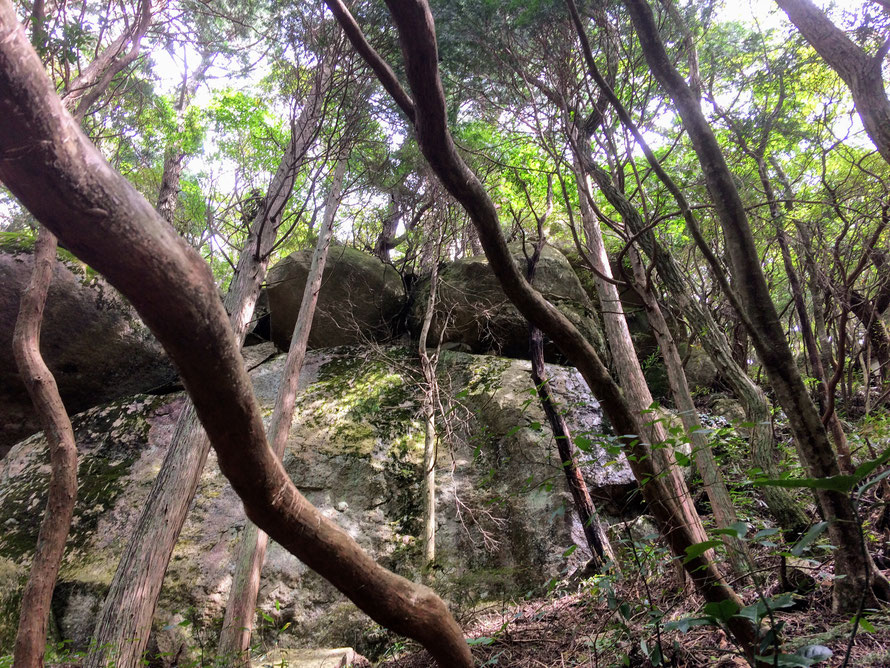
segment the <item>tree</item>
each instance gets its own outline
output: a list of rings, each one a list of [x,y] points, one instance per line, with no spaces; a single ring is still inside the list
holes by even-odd
[[[6,124],[0,139],[0,178],[41,223],[54,231],[70,250],[99,271],[129,299],[176,363],[197,412],[217,453],[221,469],[244,502],[247,515],[285,547],[326,578],[378,622],[423,643],[443,666],[472,666],[472,660],[462,633],[441,600],[429,590],[399,577],[380,567],[346,534],[317,511],[295,488],[268,446],[261,419],[229,320],[205,262],[171,230],[150,204],[110,167],[64,110],[9,2],[0,3],[0,109]]]

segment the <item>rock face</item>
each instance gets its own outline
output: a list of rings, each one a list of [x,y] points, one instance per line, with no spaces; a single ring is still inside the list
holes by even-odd
[[[379,259],[347,246],[334,245],[330,248],[323,276],[323,280],[309,341],[309,348],[321,348],[359,343],[369,340],[381,340],[391,332],[405,304],[405,295],[401,277],[393,267],[383,264]],[[282,349],[288,348],[300,306],[313,252],[305,250],[296,252],[279,262],[269,272],[267,289],[272,341]]]
[[[175,378],[175,372],[159,345],[126,301],[105,281],[61,250],[48,297],[41,337],[41,349],[48,365],[55,377],[63,400],[70,414],[75,414],[88,408],[153,388]],[[29,281],[33,266],[33,238],[22,234],[0,233],[0,351],[0,405],[0,457],[4,456],[11,445],[39,429],[30,400],[20,379],[11,352],[11,344],[21,293]]]
[[[439,561],[433,586],[457,608],[541,588],[552,577],[583,564],[587,556],[582,531],[573,515],[553,441],[532,390],[528,362],[445,352],[439,370],[453,437],[442,442],[438,456]],[[417,397],[418,370],[410,350],[387,347],[372,354],[357,348],[338,348],[309,354],[283,464],[304,494],[390,568],[410,578],[420,578],[421,499],[419,491],[424,432]],[[180,394],[161,397],[139,396],[87,411],[75,420],[80,459],[80,490],[76,517],[52,607],[58,636],[84,647],[127,537],[157,473],[185,399]],[[172,559],[156,615],[151,649],[172,657],[214,645],[231,581],[233,554],[244,524],[242,505],[218,470],[212,452],[195,502]],[[381,630],[324,581],[273,542],[269,550],[260,593],[257,642],[261,647],[352,647],[369,656],[385,638]],[[20,597],[43,509],[48,474],[45,440],[39,433],[14,447],[0,467],[0,648],[11,648]],[[583,446],[588,480],[603,506],[616,513],[634,484],[624,461],[602,449],[600,409],[575,370],[550,366],[554,387]],[[251,371],[257,395],[264,409],[271,408],[284,360],[278,356]],[[571,556],[563,556],[573,542],[581,546]],[[169,657],[156,665],[172,665]]]
[[[458,344],[475,353],[493,353],[511,357],[528,358],[528,323],[507,298],[483,255],[463,258],[445,265],[440,271],[437,306],[429,335],[431,344],[441,337],[444,343]],[[594,307],[565,256],[553,247],[545,246],[537,266],[534,286],[572,321],[599,350],[604,350],[602,334],[594,313]],[[420,330],[429,293],[429,280],[421,281],[413,297],[410,315],[410,325],[415,334]],[[511,244],[510,248],[523,273],[527,263],[520,244]],[[547,359],[555,359],[556,351],[552,345],[544,345]]]

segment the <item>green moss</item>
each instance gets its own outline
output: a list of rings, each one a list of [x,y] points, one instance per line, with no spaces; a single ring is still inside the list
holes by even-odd
[[[150,425],[145,416],[150,415],[157,406],[167,401],[162,397],[147,397],[137,410],[133,409],[134,399],[130,398],[89,411],[73,420],[75,438],[80,454],[78,460],[78,496],[67,548],[69,552],[81,549],[96,529],[101,515],[116,502],[124,487],[122,478],[126,476],[147,442]],[[0,556],[19,562],[33,553],[46,503],[49,480],[48,457],[45,439],[38,433],[30,453],[30,462],[0,499],[0,517],[12,519],[0,536]]]

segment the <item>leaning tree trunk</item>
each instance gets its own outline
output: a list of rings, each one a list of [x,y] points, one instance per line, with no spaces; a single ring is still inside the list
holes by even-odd
[[[600,227],[588,200],[590,193],[589,181],[578,157],[575,167],[581,216],[589,252],[587,256],[594,265],[595,274],[594,279],[601,306],[604,327],[614,369],[631,410],[640,416],[641,433],[653,447],[652,452],[659,474],[670,488],[676,503],[697,542],[703,542],[708,539],[698,514],[695,510],[687,485],[677,465],[672,448],[667,447],[667,432],[660,417],[650,412],[654,403],[633,344],[616,285],[610,281],[612,274]],[[585,150],[578,145],[579,151]]]
[[[94,632],[95,643],[85,663],[86,668],[103,668],[111,657],[119,668],[138,666],[150,635],[152,619],[167,567],[199,482],[211,444],[201,426],[194,406],[188,401],[179,417],[169,448],[113,578]],[[294,127],[290,143],[271,182],[262,208],[253,221],[224,302],[237,341],[241,344],[246,336],[284,209],[308,146],[315,137],[327,79],[323,70]]]
[[[699,102],[667,55],[650,7],[645,0],[624,0],[650,68],[676,105],[703,169],[710,195],[716,207],[732,269],[733,284],[738,291],[743,318],[781,406],[785,411],[809,476],[813,478],[826,478],[840,475],[838,464],[820,416],[808,394],[787,343],[765,280],[745,209],[716,138],[702,112]],[[834,587],[834,608],[839,611],[848,612],[858,610],[863,591],[871,590],[882,598],[890,598],[890,584],[875,568],[870,556],[861,549],[860,527],[851,499],[840,491],[820,489],[816,493],[829,527],[829,538],[836,547],[835,560],[837,577]]]
[[[342,156],[338,161],[325,205],[324,217],[306,281],[302,302],[294,328],[267,435],[276,457],[282,459],[293,418],[300,374],[305,356],[330,242],[332,237],[336,212],[339,206],[347,163],[346,158]],[[249,650],[262,569],[268,542],[268,535],[248,520],[245,526],[235,557],[235,571],[224,617],[217,655],[234,665],[249,665]]]
[[[446,188],[467,211],[476,229],[492,270],[508,297],[526,318],[545,332],[579,370],[602,405],[628,455],[628,461],[654,516],[674,555],[685,558],[687,548],[698,543],[698,532],[686,522],[686,513],[675,500],[675,490],[658,476],[647,444],[632,434],[643,434],[639,417],[630,409],[621,390],[611,377],[593,347],[570,321],[528,284],[516,266],[501,232],[497,210],[481,183],[459,156],[448,129],[444,93],[438,73],[438,58],[434,24],[429,7],[424,0],[388,1],[388,6],[396,24],[405,61],[405,72],[413,93],[413,98],[408,96],[389,67],[368,44],[341,0],[326,0],[348,37],[414,125],[421,151]],[[701,593],[707,601],[740,603],[740,599],[722,577],[706,554],[684,559],[684,566]],[[757,645],[756,633],[749,621],[733,617],[729,623],[730,631],[753,659]]]
[[[890,47],[890,41],[885,40],[875,55],[869,55],[849,39],[843,31],[836,27],[820,9],[809,0],[776,0],[777,4],[784,10],[788,17],[829,66],[837,72],[851,91],[855,106],[867,133],[884,159],[890,164],[890,103],[885,90],[883,74],[885,58]]]
[[[215,450],[220,468],[244,503],[247,516],[284,547],[336,587],[379,624],[419,641],[442,667],[469,668],[474,664],[463,634],[441,599],[427,588],[404,579],[381,567],[348,535],[303,498],[267,445],[261,416],[241,354],[212,275],[205,261],[169,228],[153,208],[121,175],[114,171],[63,108],[9,1],[0,0],[0,112],[5,130],[0,136],[0,178],[38,221],[59,236],[69,250],[103,274],[132,303],[176,365]]]
[[[532,380],[538,397],[553,434],[561,464],[579,521],[591,554],[589,568],[596,572],[602,571],[610,561],[615,562],[615,556],[600,521],[574,452],[572,432],[551,391],[544,360],[543,331],[529,323],[529,342]],[[537,266],[545,240],[543,234],[543,219],[539,219],[538,230],[538,240],[532,256],[528,262],[526,279],[533,284]]]
[[[708,439],[702,425],[690,391],[682,360],[662,311],[648,283],[648,277],[636,248],[630,248],[629,253],[636,289],[641,298],[663,359],[672,396],[692,447],[693,457],[711,505],[717,527],[727,529],[739,522],[732,501]],[[749,565],[753,563],[747,553],[747,549],[739,537],[723,534],[722,538],[737,576],[744,576]]]
[[[31,280],[22,297],[13,337],[13,352],[20,375],[32,400],[48,443],[51,471],[48,498],[28,581],[24,590],[13,654],[15,668],[42,668],[46,641],[51,599],[70,527],[77,494],[77,454],[73,431],[54,378],[44,361],[40,351],[40,333],[44,308],[56,261],[57,240],[53,233],[41,226],[34,252],[34,266]]]

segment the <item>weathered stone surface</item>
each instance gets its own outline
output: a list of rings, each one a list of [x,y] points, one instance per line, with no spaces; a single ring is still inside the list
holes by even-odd
[[[69,413],[74,414],[91,407],[153,388],[174,378],[175,374],[162,349],[126,301],[105,281],[61,250],[48,297],[41,337],[41,350],[58,384],[60,393]],[[21,381],[11,351],[11,344],[21,293],[29,281],[33,266],[33,237],[25,234],[0,233],[0,350],[4,351],[0,358],[0,457],[4,456],[11,445],[40,429],[31,402]]]
[[[484,256],[472,256],[446,264],[440,271],[437,305],[429,336],[430,343],[440,339],[445,343],[457,344],[474,353],[489,353],[521,358],[528,358],[528,323],[507,298]],[[569,262],[557,249],[545,245],[536,270],[534,286],[570,319],[599,350],[603,349],[602,334],[591,302]],[[429,293],[429,279],[419,282],[414,292],[410,313],[410,327],[415,334],[420,331]],[[511,244],[510,248],[517,263],[523,271],[527,265],[521,244]],[[555,346],[548,343],[544,349],[548,359],[557,359]]]
[[[714,385],[718,376],[718,370],[708,354],[699,346],[692,346],[688,352],[685,366],[685,370],[689,386],[692,391],[697,391],[710,390]]]
[[[356,668],[370,666],[369,662],[351,648],[337,648],[333,649],[295,650],[277,650],[251,663],[253,668],[279,668],[283,666],[290,668]]]
[[[384,264],[377,258],[346,246],[334,245],[329,250],[308,346],[316,349],[383,339],[390,333],[405,304],[404,288],[399,274],[392,266]],[[272,340],[282,349],[288,348],[300,306],[312,258],[312,250],[297,251],[279,262],[269,271],[267,292]]]
[[[434,587],[458,607],[528,592],[587,560],[582,531],[574,517],[553,441],[533,392],[527,361],[445,352],[439,365],[443,398],[448,403],[452,438],[442,443],[439,454],[439,561],[434,576]],[[420,578],[421,549],[417,539],[421,528],[420,471],[424,436],[416,383],[420,376],[411,351],[389,347],[372,355],[354,347],[309,353],[301,382],[302,388],[283,464],[304,494],[387,566],[410,578]],[[139,396],[87,411],[75,420],[80,456],[80,493],[76,518],[53,604],[60,635],[84,646],[123,547],[169,444],[184,397],[173,395],[164,397]],[[231,582],[233,553],[244,523],[242,505],[218,470],[212,452],[195,502],[173,556],[156,615],[151,651],[182,657],[194,651],[200,641],[213,647]],[[274,542],[270,547],[260,592],[257,641],[260,648],[349,646],[370,657],[387,637],[339,593]],[[10,648],[22,586],[38,530],[48,475],[45,443],[40,433],[17,445],[0,464],[0,619],[0,648]],[[585,473],[594,493],[618,508],[634,482],[623,460],[603,451],[599,408],[574,369],[550,366],[554,387],[585,450]],[[271,407],[285,358],[279,356],[252,370],[255,390],[264,410]],[[562,556],[573,542],[581,546],[570,557]]]

